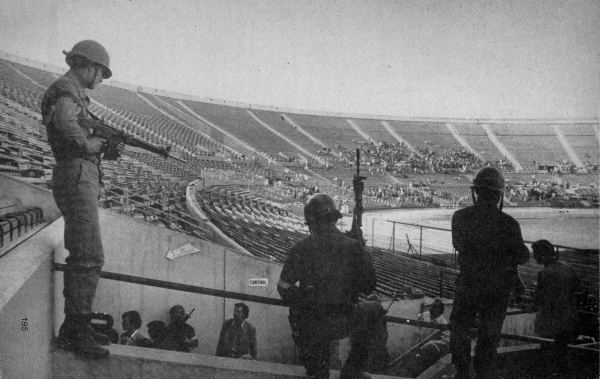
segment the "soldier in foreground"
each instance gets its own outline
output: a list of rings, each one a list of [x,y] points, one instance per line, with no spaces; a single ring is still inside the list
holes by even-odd
[[[567,345],[575,341],[579,333],[578,307],[582,289],[580,279],[571,265],[558,259],[558,254],[552,244],[546,240],[538,240],[531,245],[536,262],[545,266],[538,274],[535,295],[535,305],[537,309],[534,330],[535,334],[541,337],[554,339],[554,343],[542,344],[542,349],[549,352],[551,372],[546,374],[568,374],[569,370]]]
[[[359,293],[368,294],[375,289],[376,279],[370,258],[357,240],[348,237],[338,230],[335,225],[341,214],[336,208],[335,203],[329,195],[317,194],[305,206],[304,215],[311,234],[293,247],[283,268],[277,288],[285,303],[290,304],[290,323],[299,350],[300,358],[306,369],[307,376],[313,378],[329,378],[330,345],[332,341],[344,338],[351,334],[353,319],[357,321],[356,312]],[[351,378],[360,377],[360,373],[369,353],[364,341],[353,339],[351,352],[347,361],[342,369],[341,378]]]
[[[95,332],[89,322],[88,316],[92,311],[92,306],[104,259],[101,239],[97,204],[100,193],[101,180],[100,161],[107,144],[104,139],[93,137],[84,122],[91,118],[87,109],[91,102],[84,89],[94,89],[104,80],[112,76],[107,50],[100,44],[91,40],[84,40],[75,44],[70,52],[64,52],[70,70],[47,89],[42,100],[41,111],[50,146],[56,161],[53,171],[52,190],[55,201],[64,218],[64,244],[69,253],[64,274],[65,320],[59,331],[59,345],[63,348],[93,358],[102,358],[110,353],[99,344],[108,344],[108,337]]]
[[[456,291],[453,310],[450,319],[450,348],[453,362],[457,371],[455,378],[468,378],[471,358],[471,344],[470,329],[477,326],[478,337],[474,355],[474,366],[477,378],[486,378],[492,373],[496,358],[496,351],[511,292],[517,284],[517,265],[527,263],[529,256],[529,252],[523,241],[519,224],[514,218],[502,212],[503,196],[505,181],[501,172],[493,167],[485,167],[477,173],[472,186],[473,205],[455,212],[452,221],[452,243],[458,254],[458,263],[460,270],[456,283]]]

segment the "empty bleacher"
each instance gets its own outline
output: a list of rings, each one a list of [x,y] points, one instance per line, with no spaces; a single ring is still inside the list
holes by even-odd
[[[292,246],[307,235],[307,230],[300,218],[274,204],[270,204],[256,194],[233,186],[215,186],[205,189],[198,194],[200,204],[212,222],[229,236],[255,256],[279,262],[284,262]],[[436,296],[440,294],[440,280],[444,281],[444,296],[453,294],[453,279],[456,274],[456,269],[436,265],[426,260],[419,259],[398,253],[394,254],[380,248],[366,247],[370,254],[379,279],[377,290],[380,294],[391,297],[404,292],[409,287],[418,288],[427,295]]]
[[[511,153],[520,163],[524,169],[536,170],[537,162],[546,162],[569,161],[568,155],[559,140],[551,125],[545,124],[530,124],[520,125],[508,124],[491,124],[490,128],[497,138]]]
[[[480,125],[476,123],[454,123],[454,127],[460,136],[486,161],[495,162],[505,158],[502,154],[490,140],[486,133]]]
[[[462,149],[462,147],[455,139],[447,128],[444,123],[413,121],[390,121],[389,123],[394,131],[415,148],[426,145],[439,153],[445,149]]]
[[[7,252],[10,245],[44,222],[43,210],[38,207],[30,207],[24,208],[19,206],[18,202],[10,199],[0,199],[0,256]]]
[[[355,131],[345,119],[341,117],[319,116],[300,114],[286,113],[286,116],[308,133],[329,147],[333,147],[339,144],[346,149],[352,151],[363,142],[366,142],[364,138]]]

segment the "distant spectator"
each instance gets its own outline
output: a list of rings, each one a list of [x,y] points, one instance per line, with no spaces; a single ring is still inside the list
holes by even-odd
[[[224,321],[220,334],[216,352],[216,356],[246,359],[256,359],[257,353],[257,348],[256,329],[252,324],[246,321],[249,315],[249,309],[247,305],[243,303],[235,303],[233,317]]]
[[[143,333],[140,329],[142,325],[141,315],[136,311],[127,311],[122,316],[122,324],[123,332],[120,337],[120,343],[123,345],[137,346],[144,347],[150,347],[151,341]]]
[[[157,348],[161,348],[162,344],[165,339],[167,328],[166,324],[163,321],[157,320],[148,323],[147,325],[148,335],[150,336],[151,346]]]
[[[180,305],[174,305],[169,311],[171,322],[166,329],[165,338],[161,345],[164,349],[185,352],[189,352],[191,348],[195,348],[199,345],[194,328],[186,323],[192,313],[186,315],[184,307]]]

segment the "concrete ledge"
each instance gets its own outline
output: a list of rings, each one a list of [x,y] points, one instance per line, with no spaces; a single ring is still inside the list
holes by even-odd
[[[1,285],[0,296],[0,310],[4,308],[7,304],[39,268],[45,261],[52,262],[54,249],[59,244],[62,239],[64,227],[63,219],[62,218],[29,236],[24,236],[28,238],[5,255],[0,262],[0,281]]]
[[[52,335],[53,277],[52,265],[54,248],[62,238],[63,223],[61,218],[12,249],[0,259],[0,333],[3,337],[0,341],[0,377],[9,378],[51,378],[51,360],[50,340]]]
[[[10,176],[0,173],[0,199],[14,199],[13,203],[15,204],[17,210],[21,208],[34,207],[38,207],[43,210],[44,220],[54,220],[62,216],[61,215],[53,198],[52,191],[27,182],[15,177]]]
[[[111,345],[107,347],[112,354],[106,359],[98,360],[85,360],[77,357],[72,353],[56,349],[53,353],[53,378],[91,378],[98,379],[105,378],[109,379],[125,377],[130,378],[206,378],[224,379],[235,378],[255,378],[259,379],[292,378],[305,378],[305,369],[299,366],[249,360],[244,360],[160,350],[119,345]],[[332,378],[339,378],[339,372],[331,370]],[[373,378],[383,379],[392,377],[373,375]]]

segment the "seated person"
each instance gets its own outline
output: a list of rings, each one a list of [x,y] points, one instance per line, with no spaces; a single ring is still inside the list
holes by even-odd
[[[450,334],[449,330],[444,330],[440,333],[436,333],[432,339],[424,344],[421,348],[418,356],[419,356],[423,370],[427,368],[436,362],[449,351],[449,346]],[[419,315],[419,319],[425,321],[445,325],[449,324],[443,315],[445,307],[441,299],[436,298],[430,306],[430,310]]]
[[[194,328],[185,322],[190,318],[190,315],[185,313],[185,309],[180,305],[174,305],[169,311],[171,322],[166,329],[165,338],[161,344],[161,348],[169,350],[184,352],[189,352],[191,348],[195,348],[199,345]]]
[[[164,322],[159,320],[148,322],[147,326],[148,334],[150,337],[151,345],[150,347],[156,348],[160,348],[165,338],[167,327]]]
[[[247,305],[243,303],[236,303],[234,306],[233,318],[224,321],[220,334],[216,352],[216,356],[247,359],[256,359],[257,353],[257,348],[256,331],[254,326],[246,320],[249,315],[249,309]]]
[[[144,347],[150,347],[151,341],[144,335],[140,329],[142,325],[142,321],[140,315],[137,311],[127,311],[122,316],[122,324],[123,332],[120,337],[120,342],[122,345],[126,345]]]

